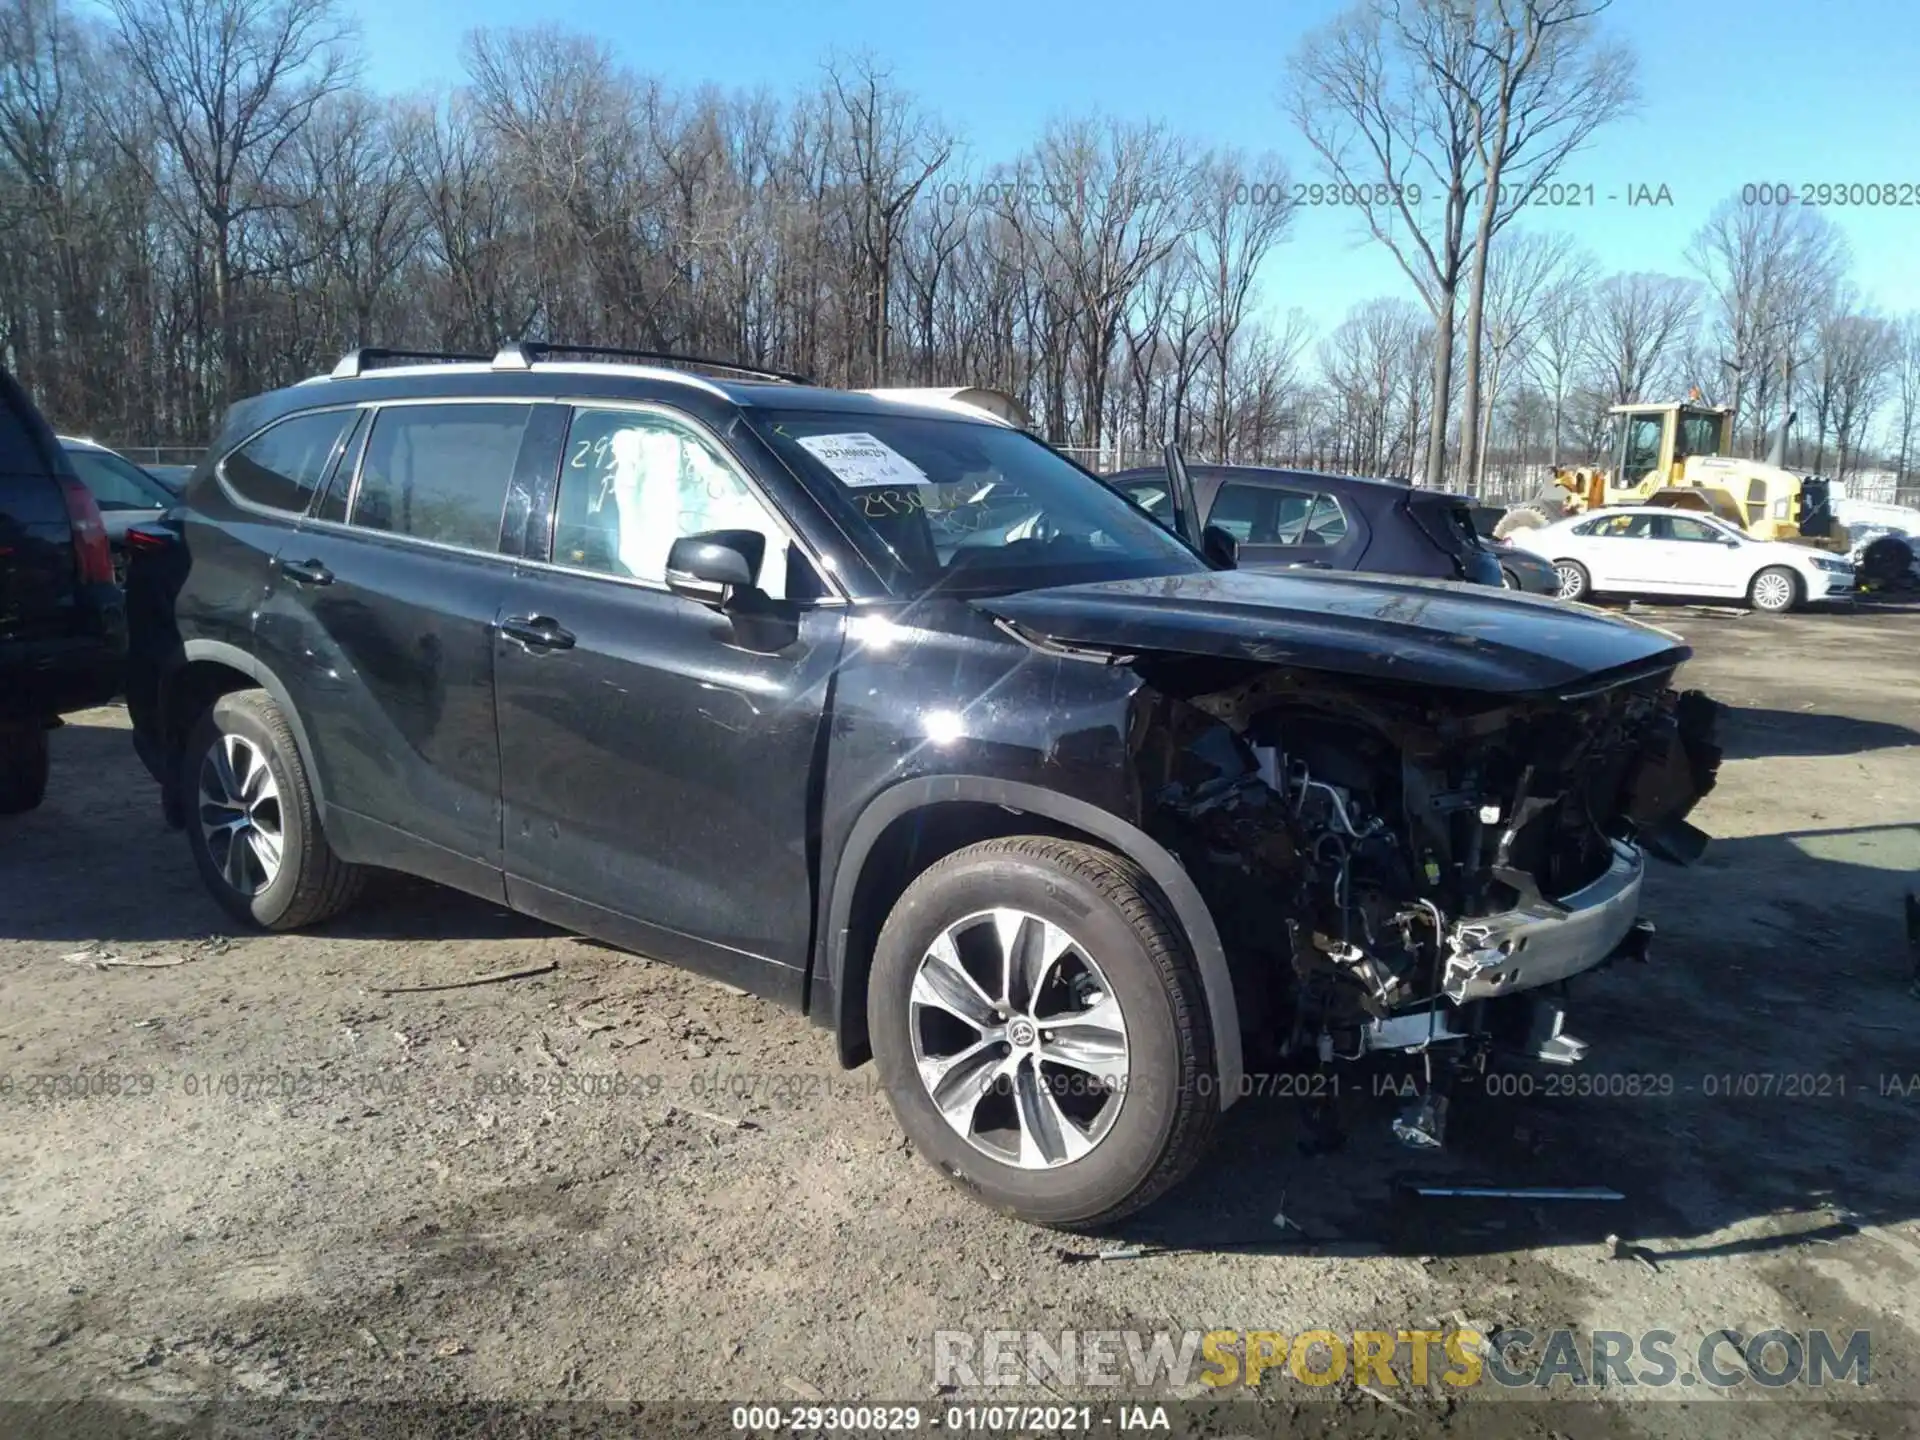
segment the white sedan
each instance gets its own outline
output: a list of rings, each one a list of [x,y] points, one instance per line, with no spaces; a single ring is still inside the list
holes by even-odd
[[[1660,507],[1614,507],[1508,535],[1510,543],[1544,557],[1555,566],[1561,599],[1582,600],[1596,593],[1627,595],[1743,598],[1756,610],[1781,614],[1805,603],[1852,594],[1855,582],[1854,566],[1848,559],[1801,544],[1753,539],[1712,516]]]

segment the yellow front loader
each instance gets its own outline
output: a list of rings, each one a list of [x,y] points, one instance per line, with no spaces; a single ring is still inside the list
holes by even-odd
[[[1766,462],[1732,456],[1730,410],[1684,401],[1611,406],[1613,449],[1610,466],[1562,468],[1553,475],[1556,492],[1512,507],[1495,531],[1498,536],[1604,506],[1663,505],[1715,514],[1757,539],[1794,541],[1846,553],[1848,537],[1833,519],[1828,481],[1790,470],[1780,463],[1782,443]]]

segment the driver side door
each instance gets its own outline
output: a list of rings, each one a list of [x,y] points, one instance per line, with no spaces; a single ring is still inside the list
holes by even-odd
[[[495,639],[507,891],[515,908],[767,994],[797,1000],[806,965],[813,901],[809,798],[829,682],[840,652],[844,607],[833,601],[785,522],[719,440],[690,418],[665,406],[604,404],[573,409],[550,528],[538,525],[509,587]],[[667,551],[679,536],[725,528],[758,529],[768,541],[759,581],[774,619],[752,626],[666,588]]]

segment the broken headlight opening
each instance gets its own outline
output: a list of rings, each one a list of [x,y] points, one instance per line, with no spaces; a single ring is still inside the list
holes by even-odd
[[[1653,929],[1637,915],[1647,855],[1684,864],[1698,857],[1706,840],[1684,817],[1715,782],[1717,703],[1666,688],[1666,673],[1571,696],[1519,698],[1450,692],[1273,671],[1237,680],[1213,666],[1187,664],[1148,675],[1155,688],[1139,719],[1133,752],[1161,839],[1177,852],[1208,901],[1232,965],[1250,1052],[1287,1064],[1352,1062],[1382,1052],[1426,1054],[1430,1092],[1398,1128],[1409,1143],[1438,1144],[1444,1127],[1446,1079],[1459,1064],[1481,1066],[1496,1048],[1563,1065],[1578,1062],[1587,1046],[1564,1030],[1564,982],[1620,958],[1646,959]]]

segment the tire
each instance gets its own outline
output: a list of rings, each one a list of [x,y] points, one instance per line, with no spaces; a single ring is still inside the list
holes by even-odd
[[[1539,528],[1563,518],[1565,506],[1540,499],[1520,502],[1509,508],[1494,527],[1493,538],[1505,540],[1517,531]]]
[[[1582,564],[1569,558],[1553,561],[1559,584],[1557,598],[1568,601],[1584,601],[1592,595],[1591,575]]]
[[[1503,565],[1502,570],[1502,587],[1513,590],[1520,590],[1524,588],[1515,572]]]
[[[23,814],[36,808],[44,801],[50,769],[49,733],[44,724],[32,722],[24,725],[0,727],[0,815]]]
[[[1748,600],[1752,609],[1762,614],[1785,614],[1797,607],[1801,600],[1802,588],[1799,576],[1788,567],[1772,566],[1762,570],[1753,577],[1748,590]]]
[[[217,901],[238,920],[267,930],[286,931],[317,923],[343,910],[359,895],[365,872],[339,859],[323,833],[303,763],[284,714],[266,691],[254,689],[223,694],[192,728],[181,759],[179,779],[189,845],[204,882]],[[225,844],[208,831],[215,824],[224,833]],[[270,872],[265,855],[278,852]],[[227,760],[224,777],[217,756]]]
[[[900,1124],[916,1148],[950,1179],[985,1203],[1028,1222],[1070,1230],[1103,1226],[1145,1207],[1185,1177],[1209,1147],[1219,1118],[1214,1039],[1199,974],[1181,931],[1145,874],[1125,858],[1088,844],[1030,836],[979,842],[937,862],[906,888],[880,932],[869,985],[868,1022],[876,1066]],[[963,1022],[920,977],[943,938],[953,936],[950,955],[990,978],[958,1002],[971,1009],[1007,999],[1002,1043],[989,1045],[989,1028]],[[1044,983],[1038,995],[993,981],[1004,948],[994,913],[1019,914],[1017,952],[1029,936],[1070,942],[1042,945]],[[1123,1085],[1041,1056],[1062,1054],[1062,1032],[1073,1029],[1081,1057],[1124,1075]],[[922,1069],[971,1052],[980,1049],[979,1060],[950,1066],[942,1091],[952,1122],[936,1103]],[[1013,1088],[1022,1080],[1032,1127],[1024,1126]],[[1112,1062],[1117,1009],[1121,1059]]]

